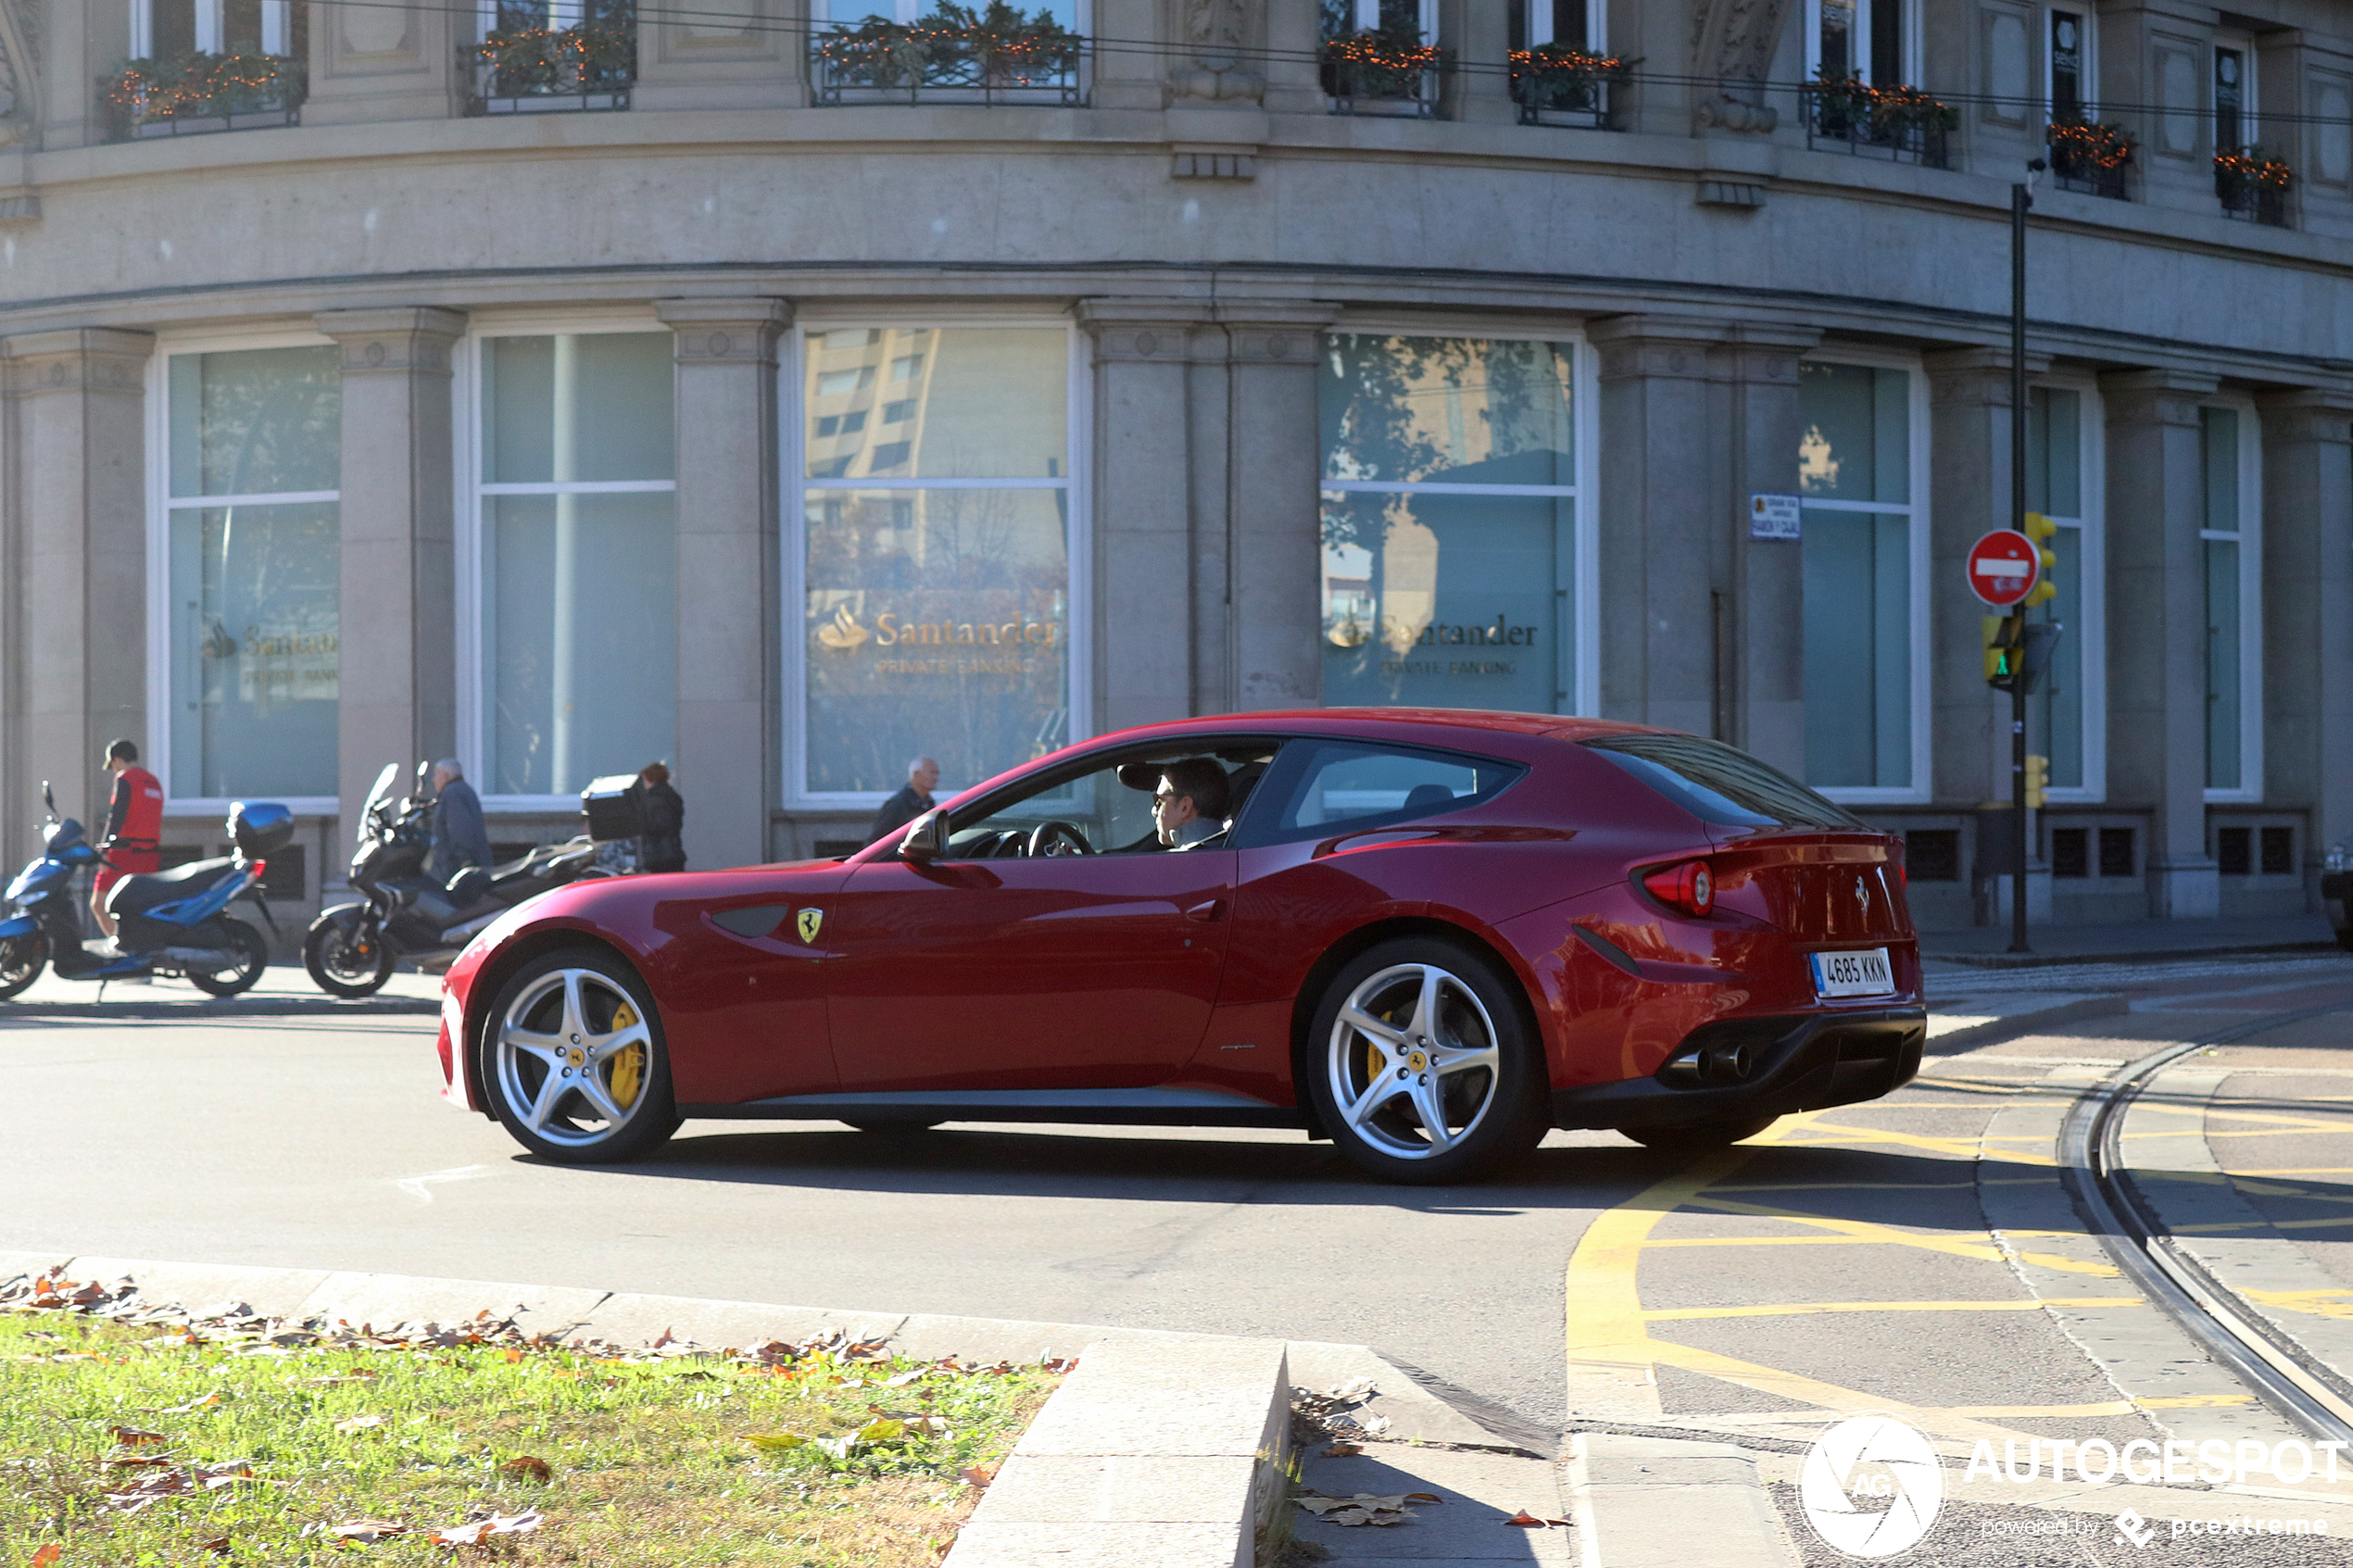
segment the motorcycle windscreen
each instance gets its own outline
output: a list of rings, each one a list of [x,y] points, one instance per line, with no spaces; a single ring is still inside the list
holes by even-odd
[[[369,836],[371,817],[374,807],[388,795],[389,790],[402,769],[399,763],[387,763],[377,778],[359,815],[356,837],[363,841]]]

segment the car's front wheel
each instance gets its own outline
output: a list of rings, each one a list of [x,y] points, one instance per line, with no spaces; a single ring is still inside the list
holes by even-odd
[[[640,1157],[670,1137],[678,1124],[659,1017],[641,980],[617,959],[602,952],[571,949],[543,956],[527,964],[500,987],[489,1017],[487,1083],[492,1110],[517,1141],[535,1153],[567,1164],[616,1162]]]
[[[1473,1179],[1532,1150],[1549,1128],[1548,1085],[1540,1038],[1526,1022],[1516,985],[1489,960],[1462,946],[1436,938],[1407,937],[1378,944],[1347,965],[1328,986],[1311,1026],[1312,1062],[1307,1087],[1317,1116],[1348,1159],[1375,1176],[1402,1183],[1432,1185]]]

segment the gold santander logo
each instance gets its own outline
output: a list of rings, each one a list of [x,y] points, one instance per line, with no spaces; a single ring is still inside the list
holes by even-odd
[[[815,640],[830,651],[852,653],[871,642],[876,649],[915,646],[1014,646],[1051,648],[1059,641],[1059,625],[1023,614],[1000,622],[917,621],[886,610],[877,615],[872,631],[861,622],[846,604],[837,606],[832,617],[817,625]]]

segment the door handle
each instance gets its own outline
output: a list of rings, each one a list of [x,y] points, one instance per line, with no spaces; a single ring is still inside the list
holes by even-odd
[[[1188,919],[1202,922],[1212,922],[1221,918],[1224,911],[1224,903],[1222,899],[1212,899],[1187,909],[1185,913]]]

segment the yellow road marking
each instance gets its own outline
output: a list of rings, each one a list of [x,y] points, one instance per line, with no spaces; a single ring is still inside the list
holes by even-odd
[[[2253,1395],[2212,1395],[2154,1398],[2064,1405],[1948,1407],[1946,1413],[1961,1417],[1990,1420],[2048,1417],[2088,1417],[2107,1415],[2129,1415],[2157,1409],[2236,1407],[2255,1402]]]
[[[1651,1322],[1699,1319],[1897,1311],[2034,1311],[2047,1306],[2087,1307],[2147,1305],[2145,1298],[2138,1297],[2088,1297],[2013,1300],[1957,1300],[1869,1301],[1658,1310],[1645,1311],[1644,1317]]]
[[[1809,1132],[1829,1132],[1835,1136],[1790,1142],[1792,1148],[1830,1147],[1844,1144],[1880,1143],[1916,1148],[1974,1161],[1983,1143],[2001,1139],[1940,1137],[1818,1123]],[[2015,1163],[2056,1166],[2056,1156],[2027,1151],[2005,1153],[2001,1158]],[[2049,1139],[2022,1136],[2008,1141],[2046,1144]]]
[[[2225,1173],[2234,1176],[2269,1176],[2341,1174],[2353,1174],[2353,1167],[2337,1168],[2283,1168],[2235,1170]]]
[[[1872,1223],[1806,1214],[1780,1208],[1695,1196],[1686,1200],[1689,1207],[1806,1224],[1860,1238],[1994,1262],[2007,1262],[2007,1254],[1994,1245],[1966,1242],[1945,1236],[1923,1236]],[[2040,1252],[2019,1252],[2020,1259],[2063,1271],[2102,1277],[2120,1277],[2120,1272],[2113,1264],[2083,1262]]]

